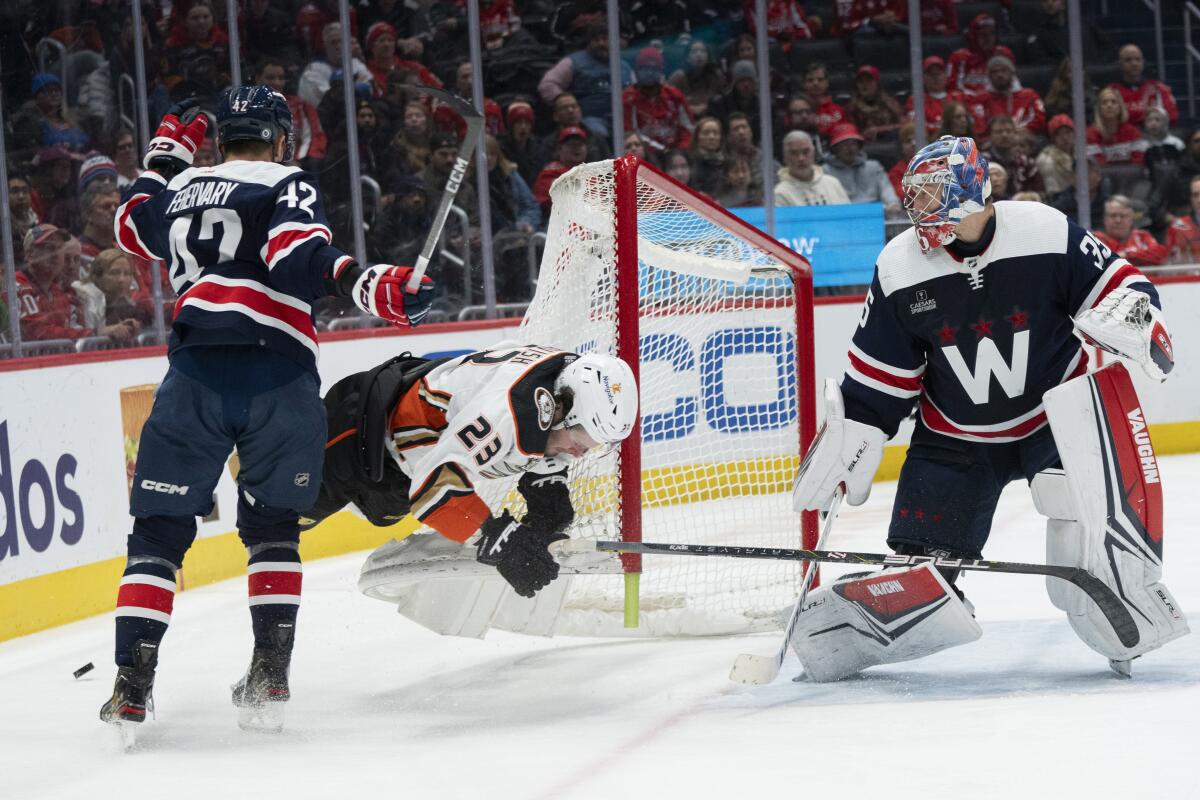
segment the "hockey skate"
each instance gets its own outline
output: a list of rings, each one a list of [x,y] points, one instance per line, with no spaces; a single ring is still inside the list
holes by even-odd
[[[294,625],[281,622],[271,632],[272,648],[254,648],[250,665],[246,673],[232,688],[232,702],[238,709],[238,725],[244,730],[274,733],[282,732],[284,720],[284,705],[290,698],[290,691],[288,682]]]
[[[158,654],[158,644],[142,640],[134,645],[134,666],[119,666],[112,696],[101,708],[99,714],[102,721],[117,726],[126,749],[133,747],[136,742],[136,726],[145,721],[147,712],[154,715],[153,686]]]

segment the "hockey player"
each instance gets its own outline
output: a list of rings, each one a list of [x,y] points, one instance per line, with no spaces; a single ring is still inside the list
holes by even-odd
[[[161,121],[143,162],[147,170],[132,186],[113,223],[120,247],[136,257],[166,260],[178,296],[168,354],[170,364],[142,433],[130,503],[134,522],[117,600],[115,658],[118,670],[114,691],[99,713],[103,721],[140,723],[150,707],[158,650],[170,620],[177,572],[196,534],[196,516],[211,512],[213,492],[226,458],[236,444],[240,456],[238,530],[248,553],[249,603],[255,644],[249,670],[232,691],[243,724],[279,728],[283,702],[289,698],[288,672],[301,585],[298,512],[314,504],[320,482],[326,425],[316,368],[317,344],[311,303],[323,295],[350,296],[361,309],[402,327],[418,323],[427,312],[433,289],[428,279],[416,294],[403,291],[412,268],[386,265],[363,266],[331,244],[322,201],[310,175],[284,164],[292,155],[292,121],[285,98],[265,86],[241,86],[226,94],[217,113],[218,139],[225,161],[214,167],[189,167],[207,128],[204,115],[185,121],[193,102],[174,106]]]
[[[615,357],[595,354],[581,356],[548,347],[531,345],[497,349],[433,361],[401,355],[370,371],[352,375],[336,383],[324,398],[331,427],[318,503],[301,520],[306,529],[351,503],[375,525],[391,525],[409,513],[456,544],[474,540],[477,561],[495,567],[519,595],[531,597],[556,577],[559,568],[546,547],[567,536],[563,531],[574,517],[567,484],[568,464],[594,447],[619,443],[629,435],[637,418],[637,387],[628,364]],[[480,478],[498,478],[521,474],[517,487],[528,509],[520,523],[506,509],[497,515],[474,490]]]
[[[826,428],[803,465],[793,488],[796,509],[823,509],[841,485],[851,506],[865,502],[886,442],[917,403],[916,426],[900,476],[887,541],[897,554],[980,559],[1002,488],[1020,477],[1032,482],[1039,509],[1051,517],[1047,547],[1057,562],[1086,567],[1117,590],[1139,620],[1140,640],[1135,648],[1122,645],[1095,609],[1051,595],[1089,646],[1121,665],[1187,630],[1157,578],[1162,564],[1145,542],[1128,542],[1130,564],[1104,561],[1105,522],[1079,503],[1102,509],[1110,502],[1103,484],[1075,488],[1104,473],[1095,462],[1102,445],[1079,457],[1079,443],[1057,440],[1042,395],[1086,372],[1087,356],[1071,329],[1076,326],[1092,343],[1130,360],[1160,382],[1172,368],[1173,355],[1154,286],[1131,265],[1062,214],[1037,203],[991,202],[988,165],[970,138],[942,137],[915,154],[903,178],[904,205],[915,225],[884,246],[850,349],[849,366],[840,386],[830,380],[825,388]],[[791,640],[812,679],[835,680],[874,664],[915,658],[977,638],[981,632],[960,592],[951,590],[956,574],[923,566],[868,576],[852,576],[812,593]],[[1066,467],[1074,501],[1052,508],[1046,497],[1066,494],[1064,479],[1060,464]],[[1071,536],[1056,535],[1068,519]]]

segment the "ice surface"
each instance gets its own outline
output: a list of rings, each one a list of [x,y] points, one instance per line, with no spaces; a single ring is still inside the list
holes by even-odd
[[[679,641],[540,639],[492,633],[485,641],[442,639],[397,616],[393,606],[360,596],[354,587],[364,553],[307,564],[286,731],[277,737],[239,731],[228,688],[247,666],[251,644],[242,578],[187,592],[177,598],[172,629],[163,645],[157,690],[158,718],[142,727],[135,752],[122,754],[117,734],[95,716],[111,685],[111,619],[102,616],[0,645],[0,796],[6,798],[124,798],[163,793],[175,800],[190,798],[551,798],[719,798],[742,800],[755,790],[802,798],[862,798],[881,791],[888,798],[1200,798],[1200,774],[1193,760],[1200,734],[1200,637],[1193,634],[1135,661],[1133,681],[1121,681],[1075,637],[1036,577],[969,574],[960,583],[974,602],[985,633],[981,641],[919,661],[872,669],[859,679],[828,685],[792,683],[798,667],[790,657],[776,683],[763,687],[736,686],[725,677],[739,651],[772,652],[777,634]],[[1167,507],[1165,579],[1195,628],[1200,628],[1200,492],[1200,455],[1162,458]],[[1003,498],[986,555],[999,560],[1043,560],[1043,526],[1023,485],[1013,485]],[[880,550],[894,485],[882,484],[865,507],[844,510],[830,543],[838,549]],[[77,681],[70,673],[88,660],[99,667]]]

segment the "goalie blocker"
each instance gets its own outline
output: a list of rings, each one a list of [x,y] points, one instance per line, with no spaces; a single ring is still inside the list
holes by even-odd
[[[1130,675],[1129,661],[1189,632],[1181,608],[1161,581],[1163,545],[1161,480],[1143,413],[1125,367],[1117,363],[1090,375],[1081,376],[1046,393],[1044,403],[1063,467],[1040,472],[1031,483],[1036,507],[1047,519],[1047,563],[1084,569],[1111,588],[1136,621],[1137,637],[1119,635],[1097,605],[1079,588],[1066,581],[1047,578],[1047,590],[1053,603],[1066,612],[1072,628],[1088,646],[1107,658],[1119,674]],[[873,665],[916,659],[978,638],[981,632],[968,607],[930,564],[915,568],[849,576],[813,593],[798,618],[790,640],[810,680],[838,680]]]

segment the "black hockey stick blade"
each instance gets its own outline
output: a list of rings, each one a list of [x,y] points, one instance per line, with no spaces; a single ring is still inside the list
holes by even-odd
[[[464,99],[442,89],[422,85],[415,87],[420,91],[433,97],[446,104],[464,118],[468,129],[459,145],[458,152],[431,227],[406,287],[410,293],[417,291],[443,231],[450,208],[466,175],[471,156],[478,144],[484,128],[484,116]]]
[[[596,541],[596,550],[650,554],[703,556],[810,561],[828,563],[912,566],[928,563],[944,568],[1003,573],[1043,575],[1068,581],[1086,594],[1098,607],[1112,626],[1122,644],[1127,647],[1135,647],[1140,639],[1137,625],[1128,608],[1106,584],[1082,568],[1028,563],[942,558],[927,556],[760,547],[609,541]]]

